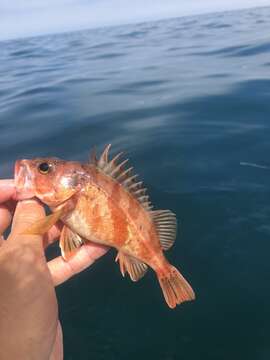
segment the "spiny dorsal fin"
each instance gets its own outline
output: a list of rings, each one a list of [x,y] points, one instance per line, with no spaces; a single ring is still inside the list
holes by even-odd
[[[158,210],[154,211],[150,211],[157,230],[159,235],[161,245],[163,250],[167,250],[171,248],[172,244],[173,245],[176,238],[177,224],[177,220],[175,214],[169,210]]]
[[[137,180],[138,175],[134,175],[132,172],[134,167],[126,167],[128,159],[122,161],[118,161],[123,154],[122,151],[116,155],[109,161],[109,152],[112,144],[108,144],[103,151],[98,161],[94,156],[92,163],[94,164],[105,173],[110,176],[118,182],[137,199],[146,210],[151,211],[152,207],[151,203],[149,200],[149,196],[146,195],[146,188],[143,188],[143,183]]]
[[[108,155],[111,145],[112,144],[108,144],[105,148],[101,155],[99,160],[98,161],[98,167],[103,168],[104,168],[104,167],[108,162]]]
[[[115,260],[115,261],[119,261],[120,270],[123,277],[124,277],[126,272],[128,272],[130,277],[132,281],[137,281],[142,278],[145,274],[148,268],[147,265],[133,257],[123,253],[119,251]]]
[[[90,161],[90,163],[96,165],[97,167],[97,158],[96,151],[96,147],[94,147],[91,152],[90,155],[89,163]]]

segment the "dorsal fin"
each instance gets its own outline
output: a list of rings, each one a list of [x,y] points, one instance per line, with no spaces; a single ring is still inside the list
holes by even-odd
[[[97,160],[96,151],[96,147],[94,147],[91,151],[90,155],[89,162],[97,166]]]
[[[137,180],[138,175],[133,174],[133,167],[126,167],[128,159],[120,161],[120,157],[123,155],[122,151],[109,160],[109,152],[112,144],[108,144],[103,151],[99,159],[96,159],[96,157],[93,157],[92,163],[100,169],[109,176],[116,180],[118,182],[138,200],[141,204],[147,211],[151,211],[152,207],[149,197],[146,193],[146,188],[143,188],[143,183]]]
[[[167,250],[171,248],[172,244],[173,245],[176,238],[177,224],[177,220],[175,214],[169,210],[158,210],[154,211],[150,211],[157,230],[159,235],[161,245],[163,250]]]

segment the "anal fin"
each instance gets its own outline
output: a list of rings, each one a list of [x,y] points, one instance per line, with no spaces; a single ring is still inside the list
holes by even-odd
[[[78,249],[84,242],[83,238],[81,238],[81,237],[66,226],[64,226],[61,233],[60,238],[59,244],[61,251],[62,257],[66,260],[67,260],[73,255],[74,251]]]
[[[123,277],[124,277],[126,272],[128,272],[130,277],[132,281],[137,281],[142,278],[145,274],[148,268],[148,266],[142,262],[131,256],[123,253],[120,250],[118,253],[115,261],[119,261],[120,270]]]

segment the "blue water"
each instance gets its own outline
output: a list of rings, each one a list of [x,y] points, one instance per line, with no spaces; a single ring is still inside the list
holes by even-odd
[[[112,143],[114,152],[124,150],[146,183],[156,208],[169,208],[176,212],[181,224],[176,244],[168,253],[168,258],[180,268],[195,290],[198,298],[195,302],[184,304],[173,311],[166,307],[154,274],[150,272],[136,284],[121,277],[118,267],[113,261],[115,253],[111,252],[86,271],[57,289],[65,340],[66,359],[110,359],[201,360],[254,359],[264,360],[270,358],[270,260],[270,161],[269,157],[270,141],[270,8],[249,10],[175,19],[142,24],[62,34],[0,43],[0,177],[10,177],[16,158],[53,155],[69,159],[87,159],[90,148],[96,145],[100,151],[106,143]]]

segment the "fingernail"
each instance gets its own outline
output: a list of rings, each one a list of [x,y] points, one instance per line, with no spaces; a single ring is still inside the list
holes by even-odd
[[[19,203],[23,205],[25,204],[28,205],[30,204],[31,205],[39,203],[34,199],[27,199],[25,200],[21,200]]]

